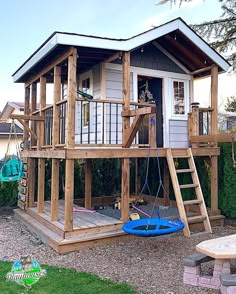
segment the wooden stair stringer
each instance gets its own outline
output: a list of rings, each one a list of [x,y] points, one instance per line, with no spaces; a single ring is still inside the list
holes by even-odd
[[[202,191],[201,186],[196,168],[196,167],[192,153],[191,149],[189,147],[188,149],[188,153],[190,156],[188,159],[189,167],[195,171],[192,173],[191,174],[193,182],[193,183],[198,184],[196,188],[195,189],[197,200],[199,200],[200,201],[199,206],[201,215],[206,217],[203,222],[206,232],[211,233],[212,233],[212,230],[208,214],[204,199]]]
[[[171,149],[167,149],[167,161],[169,169],[173,187],[175,195],[177,207],[179,212],[179,215],[181,220],[185,225],[184,229],[183,230],[185,236],[190,237],[190,232],[189,228],[186,214],[182,197],[181,191],[179,185],[178,177],[177,176],[173,158],[172,154]]]
[[[211,225],[210,222],[200,184],[192,152],[190,148],[183,149],[182,152],[179,149],[177,153],[169,148],[167,151],[167,160],[171,177],[177,205],[179,212],[180,218],[185,224],[184,235],[190,237],[191,234],[190,229],[190,224],[195,223],[202,223],[206,233],[212,233]],[[183,201],[181,189],[191,188],[195,189],[196,199],[187,201]],[[200,216],[193,216],[187,217],[185,209],[185,205],[186,206],[192,204],[198,205],[200,212]],[[179,173],[183,173],[187,172],[191,173],[192,183],[186,185],[180,185],[177,174]],[[189,168],[181,170],[176,170],[174,162],[174,158],[186,158],[188,162]]]

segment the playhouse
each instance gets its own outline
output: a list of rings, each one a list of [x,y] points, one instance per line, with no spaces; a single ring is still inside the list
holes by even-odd
[[[21,198],[18,202],[20,208],[14,212],[18,218],[58,252],[67,252],[90,246],[130,238],[120,229],[129,216],[130,178],[130,158],[146,158],[150,149],[150,157],[155,157],[157,149],[159,157],[166,158],[163,178],[167,190],[170,176],[174,190],[179,214],[185,225],[184,234],[190,236],[191,226],[200,223],[206,232],[211,232],[211,224],[221,224],[223,219],[218,208],[217,171],[217,158],[219,154],[218,141],[232,139],[217,135],[217,92],[218,74],[228,71],[229,64],[188,26],[182,19],[178,18],[160,26],[128,39],[115,39],[61,32],[55,32],[29,57],[13,75],[14,83],[24,83],[25,91],[25,115],[11,115],[15,119],[20,119],[24,126],[24,149],[22,153],[25,171],[19,187]],[[90,209],[92,205],[91,184],[91,161],[95,158],[118,158],[122,160],[121,216],[119,220],[97,213],[73,213],[74,203],[74,160],[84,159],[85,163],[85,192],[84,209]],[[194,161],[194,156],[204,157],[211,170],[211,207],[207,212]],[[193,95],[194,80],[211,76],[211,104],[209,108],[201,108],[195,102]],[[45,201],[44,189],[45,183],[45,159],[52,160],[51,189],[50,201]],[[65,192],[64,199],[59,200],[59,165],[61,160],[65,160]],[[182,201],[181,189],[193,189],[196,194],[196,200]],[[177,180],[180,173],[191,173],[192,182],[181,186]],[[175,158],[186,158],[190,167],[186,169],[176,169],[174,162]],[[187,215],[191,207],[198,207],[198,214]],[[51,104],[48,89],[53,89],[53,100]],[[34,174],[36,162],[38,174]]]

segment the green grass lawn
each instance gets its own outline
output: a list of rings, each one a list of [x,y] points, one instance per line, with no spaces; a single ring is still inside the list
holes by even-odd
[[[130,286],[126,284],[122,283],[118,284],[106,279],[102,279],[97,276],[88,273],[78,272],[75,270],[71,269],[54,267],[50,266],[42,266],[42,269],[47,269],[47,274],[45,277],[41,277],[37,283],[32,286],[32,288],[28,289],[12,281],[6,281],[6,274],[11,271],[12,263],[0,261],[0,294],[23,294],[27,293],[44,294],[88,294],[100,294],[98,293],[107,294],[134,294],[135,290]]]

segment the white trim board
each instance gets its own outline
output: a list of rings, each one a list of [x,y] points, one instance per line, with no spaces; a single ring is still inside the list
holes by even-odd
[[[182,79],[191,80],[191,75],[184,74],[171,72],[157,70],[144,68],[131,66],[130,68],[130,72],[139,72],[139,74],[150,76],[158,77],[163,78],[175,78]],[[122,65],[119,64],[107,63],[105,65],[106,70],[107,69],[112,70],[116,70],[121,71],[122,69]]]
[[[119,51],[130,51],[152,41],[175,30],[179,30],[185,35],[200,49],[204,52],[218,65],[225,71],[229,70],[229,65],[223,57],[218,54],[206,43],[195,33],[187,26],[181,18],[179,18],[165,24],[143,33],[128,39],[119,40],[119,39],[98,38],[93,36],[71,34],[67,33],[61,33],[59,32],[52,36],[52,38],[41,48],[19,69],[13,74],[13,81],[15,82],[22,77],[25,73],[42,59],[56,46],[60,44],[62,45],[87,47],[103,49],[107,49]]]

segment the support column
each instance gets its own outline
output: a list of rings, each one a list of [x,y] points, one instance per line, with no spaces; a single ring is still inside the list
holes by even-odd
[[[28,176],[28,207],[32,207],[34,206],[35,188],[35,159],[33,158],[28,158],[28,172],[27,170]],[[37,94],[37,84],[35,83],[34,82],[31,86],[31,104],[30,111],[31,109],[31,114],[36,110]],[[34,133],[36,133],[36,121],[31,121],[31,128]],[[36,145],[36,141],[34,137],[32,135],[30,141],[30,143],[31,147],[35,145]]]
[[[91,208],[92,205],[91,200],[91,168],[91,159],[86,159],[85,162],[85,208]]]
[[[211,106],[213,109],[212,113],[211,114],[211,134],[213,135],[217,134],[218,130],[218,66],[214,64],[213,64],[211,68]]]
[[[130,159],[128,158],[124,158],[126,159],[122,159],[122,175],[121,198],[121,220],[126,222],[129,218],[129,207],[130,185]],[[123,111],[130,110],[130,52],[123,52],[122,60],[123,74]],[[123,117],[123,123],[122,142],[124,147],[125,142],[127,142],[128,136],[128,132],[127,132],[130,126],[130,118],[128,117]]]
[[[24,112],[25,115],[29,115],[30,113],[30,87],[26,87],[25,89],[25,93]],[[24,145],[26,145],[25,143],[28,141],[29,135],[27,131],[25,130],[24,129],[23,137]],[[26,125],[29,127],[29,120],[25,120]]]
[[[167,163],[165,160],[164,165],[164,174],[163,178],[164,194],[164,206],[170,206],[169,191],[170,176],[169,172],[169,168]]]
[[[211,156],[211,177],[211,214],[219,214],[220,212],[218,208],[218,156]]]
[[[135,158],[135,195],[138,196],[140,192],[140,182],[139,167],[139,158]]]
[[[55,149],[55,145],[59,143],[59,123],[60,111],[59,107],[56,103],[61,100],[61,69],[59,66],[55,66],[54,69],[54,91],[53,112],[53,123],[52,144],[52,148]],[[58,212],[59,190],[59,172],[60,160],[58,159],[52,159],[52,166],[51,187],[51,221],[57,221],[58,219]]]
[[[38,162],[38,195],[37,208],[39,213],[45,212],[44,211],[44,206],[45,186],[45,159],[39,157]],[[44,113],[42,110],[46,105],[46,78],[44,77],[40,77],[40,115],[44,117]],[[40,122],[38,122],[38,133],[37,150],[41,150],[41,148],[44,143],[44,121]]]
[[[77,51],[75,47],[72,51],[72,55],[69,56],[68,61],[68,94],[67,103],[66,126],[66,148],[74,148],[75,142],[75,111],[76,89],[76,77],[77,55]],[[64,227],[65,231],[73,231],[73,211],[74,189],[74,160],[67,159],[65,164],[66,168],[65,187],[65,222]]]

